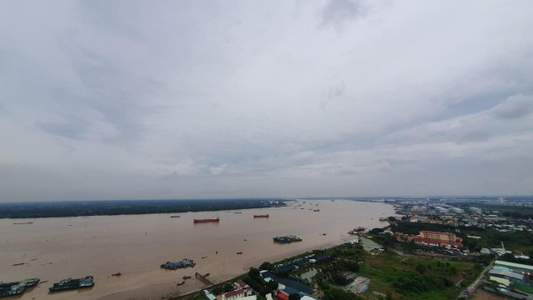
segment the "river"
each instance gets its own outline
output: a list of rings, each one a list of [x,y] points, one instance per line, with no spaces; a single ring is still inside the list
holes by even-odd
[[[308,250],[330,247],[352,238],[346,232],[360,225],[369,228],[384,226],[388,223],[378,221],[380,217],[394,215],[393,207],[387,204],[349,201],[345,200],[308,200],[304,202],[300,200],[287,207],[233,211],[189,213],[34,219],[0,219],[0,281],[7,282],[37,277],[46,282],[26,292],[20,299],[159,299],[166,296],[183,294],[202,287],[201,283],[194,279],[194,273],[211,273],[210,279],[214,281],[226,280],[245,272],[250,267],[259,265],[265,261],[274,261]],[[95,286],[91,289],[48,294],[48,287],[62,279],[84,277],[88,275],[94,275]],[[178,261],[184,258],[192,259],[198,264],[193,268],[171,271],[163,270],[159,266],[167,261]],[[274,244],[271,238],[283,235],[295,235],[303,238],[302,242],[284,245]],[[194,218],[210,218],[215,216],[221,217],[219,223],[192,224]],[[185,274],[193,276],[184,286],[175,286]],[[269,218],[253,218],[253,214],[269,214]],[[28,225],[13,225],[14,222],[35,222]],[[123,273],[119,278],[110,275],[118,272]],[[179,218],[169,217],[179,214]]]

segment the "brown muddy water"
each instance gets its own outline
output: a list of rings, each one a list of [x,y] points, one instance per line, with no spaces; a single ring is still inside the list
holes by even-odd
[[[352,238],[346,232],[360,225],[369,228],[387,225],[378,218],[394,215],[393,207],[386,204],[335,200],[305,201],[300,200],[288,207],[242,210],[237,214],[233,211],[117,216],[104,216],[16,220],[10,219],[0,219],[0,281],[7,282],[37,277],[46,282],[26,292],[20,299],[160,299],[166,296],[183,294],[204,286],[193,277],[195,272],[211,274],[210,279],[216,282],[229,279],[245,272],[249,267],[258,266],[265,261],[275,261],[309,250],[334,246]],[[95,286],[91,289],[48,294],[48,288],[61,279],[83,277],[88,275],[94,275]],[[159,266],[167,261],[178,261],[185,258],[192,259],[198,264],[193,268],[172,271],[162,270]],[[296,235],[302,238],[302,242],[285,245],[274,244],[271,238],[283,235]],[[194,218],[209,218],[220,216],[220,223],[193,224]],[[185,275],[192,275],[193,279],[178,288],[176,284]],[[270,214],[269,219],[253,218],[253,214]],[[14,225],[13,222],[35,222],[28,225]],[[119,278],[110,275],[118,272],[123,273]],[[170,218],[178,214],[181,218]],[[12,266],[20,263],[24,265]]]

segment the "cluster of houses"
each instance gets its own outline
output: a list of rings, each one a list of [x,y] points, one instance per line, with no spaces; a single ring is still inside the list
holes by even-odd
[[[275,266],[275,270],[277,271],[281,271],[290,272],[297,270],[298,268],[308,264],[313,264],[320,261],[331,258],[331,255],[328,253],[325,253],[321,254],[313,254],[287,262],[283,264],[279,264]]]
[[[257,296],[254,294],[252,289],[245,283],[241,280],[237,280],[233,285],[234,290],[222,294],[217,297],[207,290],[203,291],[205,297],[210,300],[257,300]]]
[[[510,218],[502,216],[499,211],[484,212],[480,209],[475,207],[469,207],[466,211],[456,207],[437,207],[433,209],[418,205],[406,208],[402,208],[402,213],[407,216],[401,219],[404,221],[454,226],[457,227],[465,227],[494,230],[500,232],[533,232],[533,220],[527,219],[522,219]]]
[[[281,272],[285,272],[289,273],[294,271],[303,266],[316,263],[331,258],[329,253],[313,254],[281,264],[275,265],[275,271],[261,270],[260,275],[266,282],[275,281],[278,285],[277,289],[270,294],[266,295],[267,300],[288,300],[290,294],[299,294],[301,300],[321,300],[312,296],[314,289],[309,283],[308,279],[303,278],[291,275],[287,277],[279,277],[274,274]],[[233,290],[220,295],[216,296],[207,290],[203,291],[204,296],[210,300],[256,300],[257,298],[254,291],[242,280],[237,280],[233,285]]]

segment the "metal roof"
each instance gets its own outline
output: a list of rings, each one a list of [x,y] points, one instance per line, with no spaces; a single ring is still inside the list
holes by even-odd
[[[512,268],[518,268],[527,270],[531,272],[533,272],[533,266],[529,265],[522,264],[509,262],[505,261],[497,260],[495,261],[495,265],[500,265]]]

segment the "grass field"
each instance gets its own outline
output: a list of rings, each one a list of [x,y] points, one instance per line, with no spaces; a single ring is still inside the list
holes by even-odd
[[[394,299],[433,299],[438,300],[451,299],[455,299],[462,289],[465,286],[472,282],[478,276],[482,269],[472,262],[436,259],[423,257],[406,257],[400,256],[394,253],[386,253],[376,256],[369,256],[365,259],[365,263],[361,265],[358,275],[371,279],[369,286],[371,290],[376,290],[382,292],[390,292]],[[365,298],[372,298],[371,291],[368,291]],[[464,279],[458,287],[454,286],[462,279]],[[441,284],[445,279],[448,286]]]

